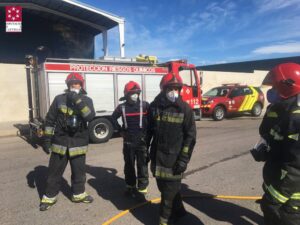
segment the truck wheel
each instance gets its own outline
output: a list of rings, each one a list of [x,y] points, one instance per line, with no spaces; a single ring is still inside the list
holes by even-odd
[[[215,121],[220,121],[224,119],[226,111],[225,113],[225,110],[223,106],[216,106],[213,111],[213,112],[212,116]]]
[[[255,103],[251,111],[252,116],[259,117],[262,112],[262,108],[261,104],[257,102],[258,103]]]
[[[100,118],[93,120],[89,125],[89,134],[90,140],[94,143],[100,143],[107,142],[111,137],[113,133],[113,127],[111,123],[108,119],[104,118]]]

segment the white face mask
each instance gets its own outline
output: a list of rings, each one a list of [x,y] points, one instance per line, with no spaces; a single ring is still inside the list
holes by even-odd
[[[79,94],[80,90],[81,89],[70,88],[71,93],[72,92],[76,92],[75,93]]]
[[[137,102],[139,95],[137,94],[132,94],[130,97],[130,98],[133,102]]]
[[[179,92],[177,90],[173,90],[166,93],[166,95],[167,99],[172,102],[173,102],[177,101],[175,100],[178,99],[179,95]]]

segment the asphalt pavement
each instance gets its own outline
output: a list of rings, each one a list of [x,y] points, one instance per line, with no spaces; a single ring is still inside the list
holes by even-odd
[[[57,204],[45,212],[40,212],[38,207],[40,198],[45,190],[45,184],[49,155],[45,154],[40,146],[28,140],[24,136],[0,137],[0,194],[1,198],[0,213],[0,224],[29,224],[62,224],[67,225],[72,224],[102,224],[122,211],[136,206],[139,202],[124,195],[124,181],[122,147],[122,138],[115,138],[104,144],[91,144],[87,158],[87,176],[86,191],[94,197],[95,201],[91,204],[75,204],[70,201],[71,192],[70,185],[70,167],[68,166],[65,172]],[[183,182],[182,195],[187,196],[184,200],[185,207],[190,212],[187,216],[179,221],[177,225],[207,225],[230,224],[242,225],[263,224],[263,220],[259,205],[253,200],[235,200],[202,198],[202,194],[215,195],[260,196],[262,192],[261,186],[262,182],[261,170],[263,165],[254,161],[248,151],[258,139],[258,128],[261,118],[241,117],[243,118],[234,118],[218,122],[207,120],[197,122],[197,143],[193,155]],[[158,224],[158,204],[148,204],[132,211],[112,223],[118,225]],[[160,194],[157,189],[155,180],[151,175],[149,190],[149,199],[159,198]]]

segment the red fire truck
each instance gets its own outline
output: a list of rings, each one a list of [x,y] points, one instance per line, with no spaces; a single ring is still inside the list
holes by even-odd
[[[201,94],[200,79],[194,65],[190,64],[183,60],[172,61],[157,65],[154,65],[148,62],[138,62],[134,59],[122,58],[107,58],[99,60],[71,59],[47,59],[44,63],[37,65],[33,57],[29,56],[27,66],[26,64],[27,76],[29,111],[29,122],[31,129],[31,133],[41,138],[43,131],[43,123],[51,103],[56,95],[60,94],[66,89],[65,80],[68,74],[75,71],[81,73],[85,79],[85,89],[93,101],[96,113],[96,117],[89,124],[90,140],[95,143],[99,143],[104,142],[110,139],[115,130],[111,121],[111,115],[116,106],[119,104],[119,98],[123,96],[123,89],[125,84],[130,80],[138,82],[142,88],[142,93],[141,97],[150,103],[160,91],[159,84],[162,76],[169,71],[177,73],[182,77],[184,84],[181,94],[183,100],[187,102],[195,112],[196,118],[201,118],[201,112],[200,108],[201,102]]]

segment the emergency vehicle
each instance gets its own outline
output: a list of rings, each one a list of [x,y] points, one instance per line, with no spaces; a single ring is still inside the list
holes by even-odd
[[[217,121],[223,120],[225,116],[230,114],[237,113],[241,113],[250,112],[252,115],[257,117],[261,114],[264,104],[264,95],[262,91],[257,87],[250,86],[246,85],[234,84],[225,84],[222,86],[213,88],[207,92],[203,95],[201,108],[203,116],[212,116],[213,119]]]
[[[123,96],[124,85],[131,80],[137,82],[141,85],[142,91],[140,98],[146,101],[151,102],[160,91],[160,83],[162,76],[168,72],[179,73],[184,83],[181,93],[183,100],[187,102],[194,111],[197,118],[201,118],[201,112],[200,108],[201,102],[201,95],[200,78],[197,73],[195,66],[183,60],[172,61],[156,65],[154,65],[149,62],[141,62],[135,59],[123,58],[107,57],[97,60],[75,59],[46,59],[44,63],[38,64],[33,56],[28,56],[26,68],[27,72],[27,77],[29,112],[29,122],[31,130],[31,134],[41,137],[43,133],[43,124],[50,105],[56,95],[61,94],[66,88],[65,79],[70,72],[78,72],[82,74],[85,80],[84,88],[87,92],[89,97],[93,100],[96,116],[89,124],[90,140],[95,143],[99,143],[108,141],[114,133],[115,129],[112,124],[111,119],[112,112],[119,103],[119,99]]]

